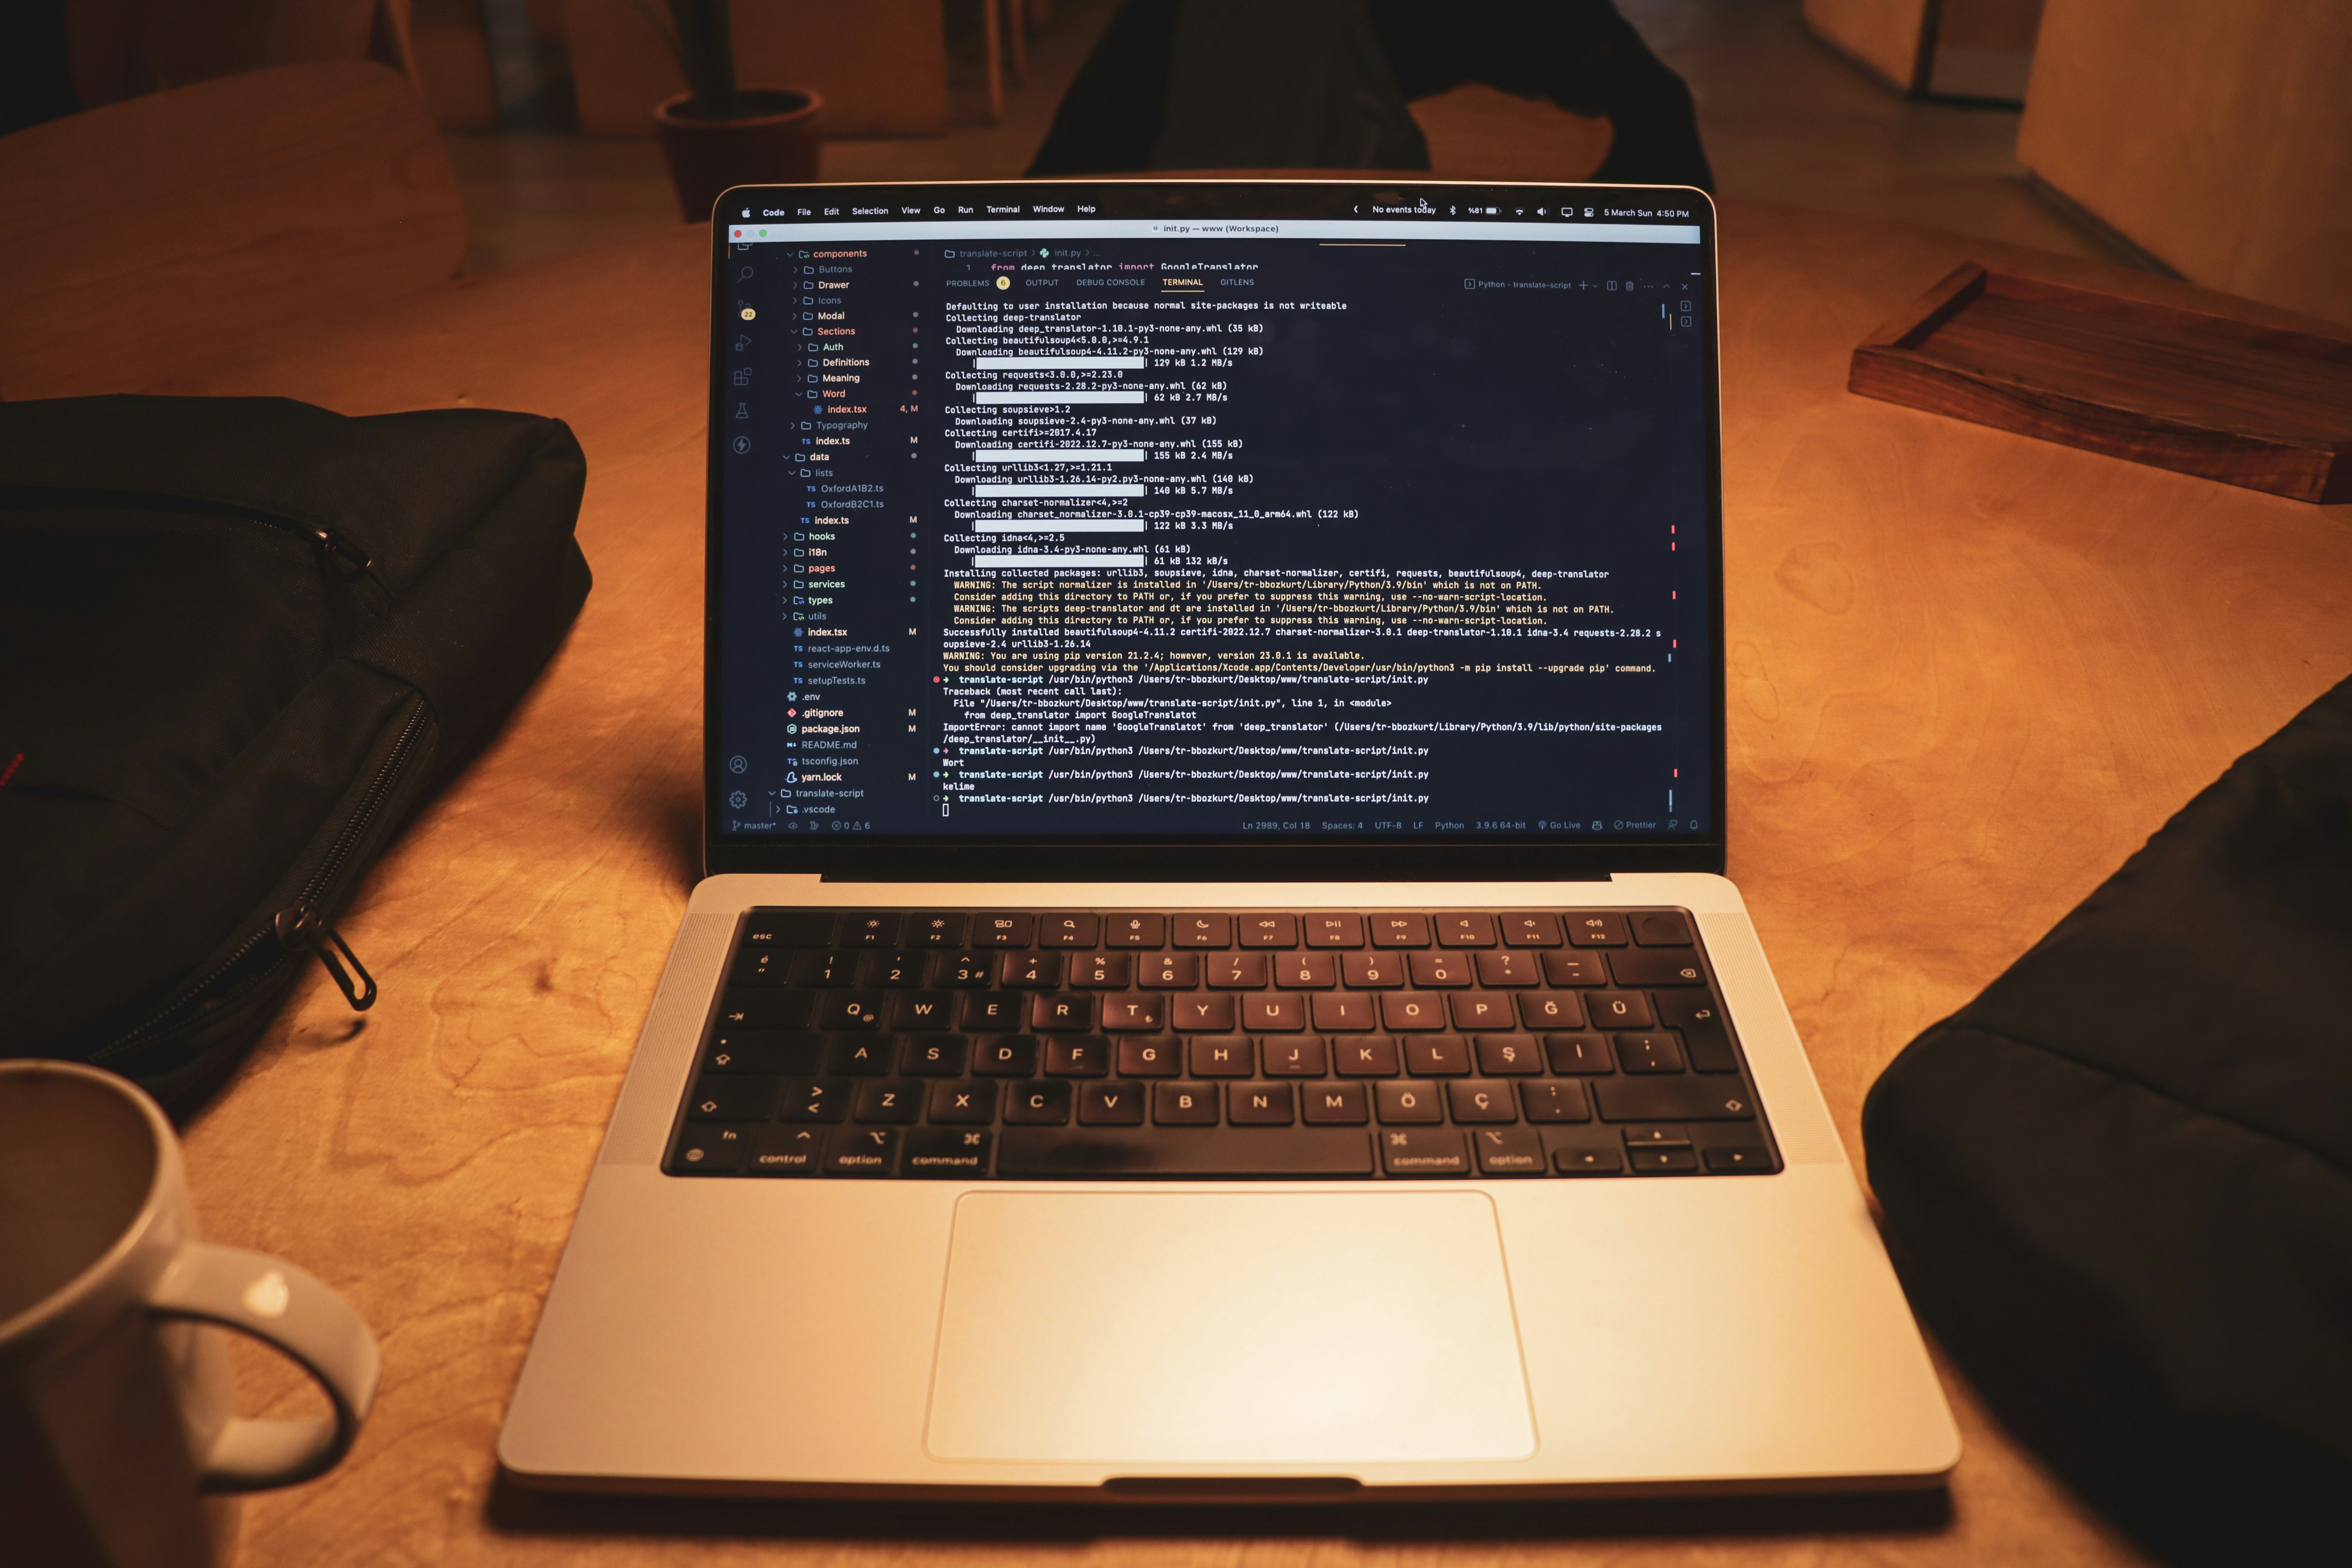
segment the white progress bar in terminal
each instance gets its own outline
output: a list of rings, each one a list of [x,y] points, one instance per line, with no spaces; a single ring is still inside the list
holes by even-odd
[[[972,362],[973,368],[983,370],[1059,369],[1092,368],[1145,369],[1146,360],[1142,355],[1006,355],[1003,356],[977,356]]]
[[[972,525],[971,531],[982,533],[1045,534],[1087,533],[1142,533],[1147,526],[1142,520],[1084,520],[1013,519],[977,521]]]
[[[1148,452],[1140,448],[1023,447],[1019,448],[982,448],[971,453],[971,460],[982,463],[1114,462],[1131,463],[1147,461]]]
[[[1066,497],[1141,497],[1148,493],[1146,484],[1128,482],[1073,483],[1035,483],[996,482],[975,484],[973,492],[976,497],[1038,498]]]
[[[981,568],[1072,568],[1095,569],[1142,567],[1148,564],[1146,554],[1140,552],[1128,553],[1073,554],[1038,554],[982,553],[972,557],[972,565]]]
[[[1047,391],[984,391],[974,394],[974,402],[979,405],[1135,404],[1145,403],[1147,395],[1141,391],[1087,391],[1066,389]]]

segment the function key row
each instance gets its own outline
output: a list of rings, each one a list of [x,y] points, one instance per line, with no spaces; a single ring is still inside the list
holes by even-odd
[[[1153,990],[1231,989],[1370,989],[1484,987],[1487,989],[1703,986],[1706,978],[1694,949],[1626,949],[1609,951],[1288,951],[1149,952],[1024,950],[1004,952],[756,948],[746,945],[737,958],[731,983],[742,985],[793,985],[818,989],[1055,989],[1123,990],[1132,985]]]
[[[1687,947],[1694,942],[1689,921],[1680,910],[1391,912],[1071,912],[786,910],[751,910],[744,936],[746,948],[851,948],[1290,949],[1562,948]]]

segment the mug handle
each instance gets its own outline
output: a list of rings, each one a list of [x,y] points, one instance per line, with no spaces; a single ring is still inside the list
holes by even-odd
[[[240,1492],[292,1485],[326,1472],[348,1451],[372,1404],[380,1375],[380,1352],[366,1325],[340,1295],[307,1271],[265,1254],[193,1242],[184,1247],[147,1293],[148,1307],[159,1315],[214,1323],[248,1334],[285,1352],[316,1379],[333,1405],[331,1417],[294,1420],[228,1419],[202,1464],[198,1484],[206,1492]]]

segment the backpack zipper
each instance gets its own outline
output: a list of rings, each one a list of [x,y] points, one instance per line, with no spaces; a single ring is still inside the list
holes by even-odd
[[[291,904],[278,910],[268,926],[251,933],[204,977],[90,1056],[90,1060],[102,1062],[144,1044],[207,997],[207,992],[245,965],[257,950],[274,936],[289,956],[315,952],[355,1012],[370,1009],[378,996],[375,983],[316,902],[333,882],[374,821],[414,752],[427,722],[427,708],[420,700],[353,812]]]
[[[320,551],[336,556],[386,592],[390,592],[373,572],[371,555],[334,527],[199,499],[142,491],[121,491],[83,487],[38,487],[0,486],[0,506],[15,509],[55,503],[113,506],[128,510],[172,510],[238,519],[279,531],[298,534]]]
[[[421,699],[360,803],[293,903],[276,913],[272,928],[280,944],[292,953],[307,949],[316,954],[355,1012],[373,1007],[378,994],[376,984],[315,901],[334,881],[373,824],[425,727],[427,710]]]

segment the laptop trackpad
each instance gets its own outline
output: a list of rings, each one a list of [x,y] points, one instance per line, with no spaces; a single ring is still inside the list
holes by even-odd
[[[1495,1210],[1481,1193],[982,1193],[960,1200],[951,1243],[928,1428],[928,1450],[939,1459],[1207,1466],[1517,1458],[1535,1450],[1530,1408]]]

